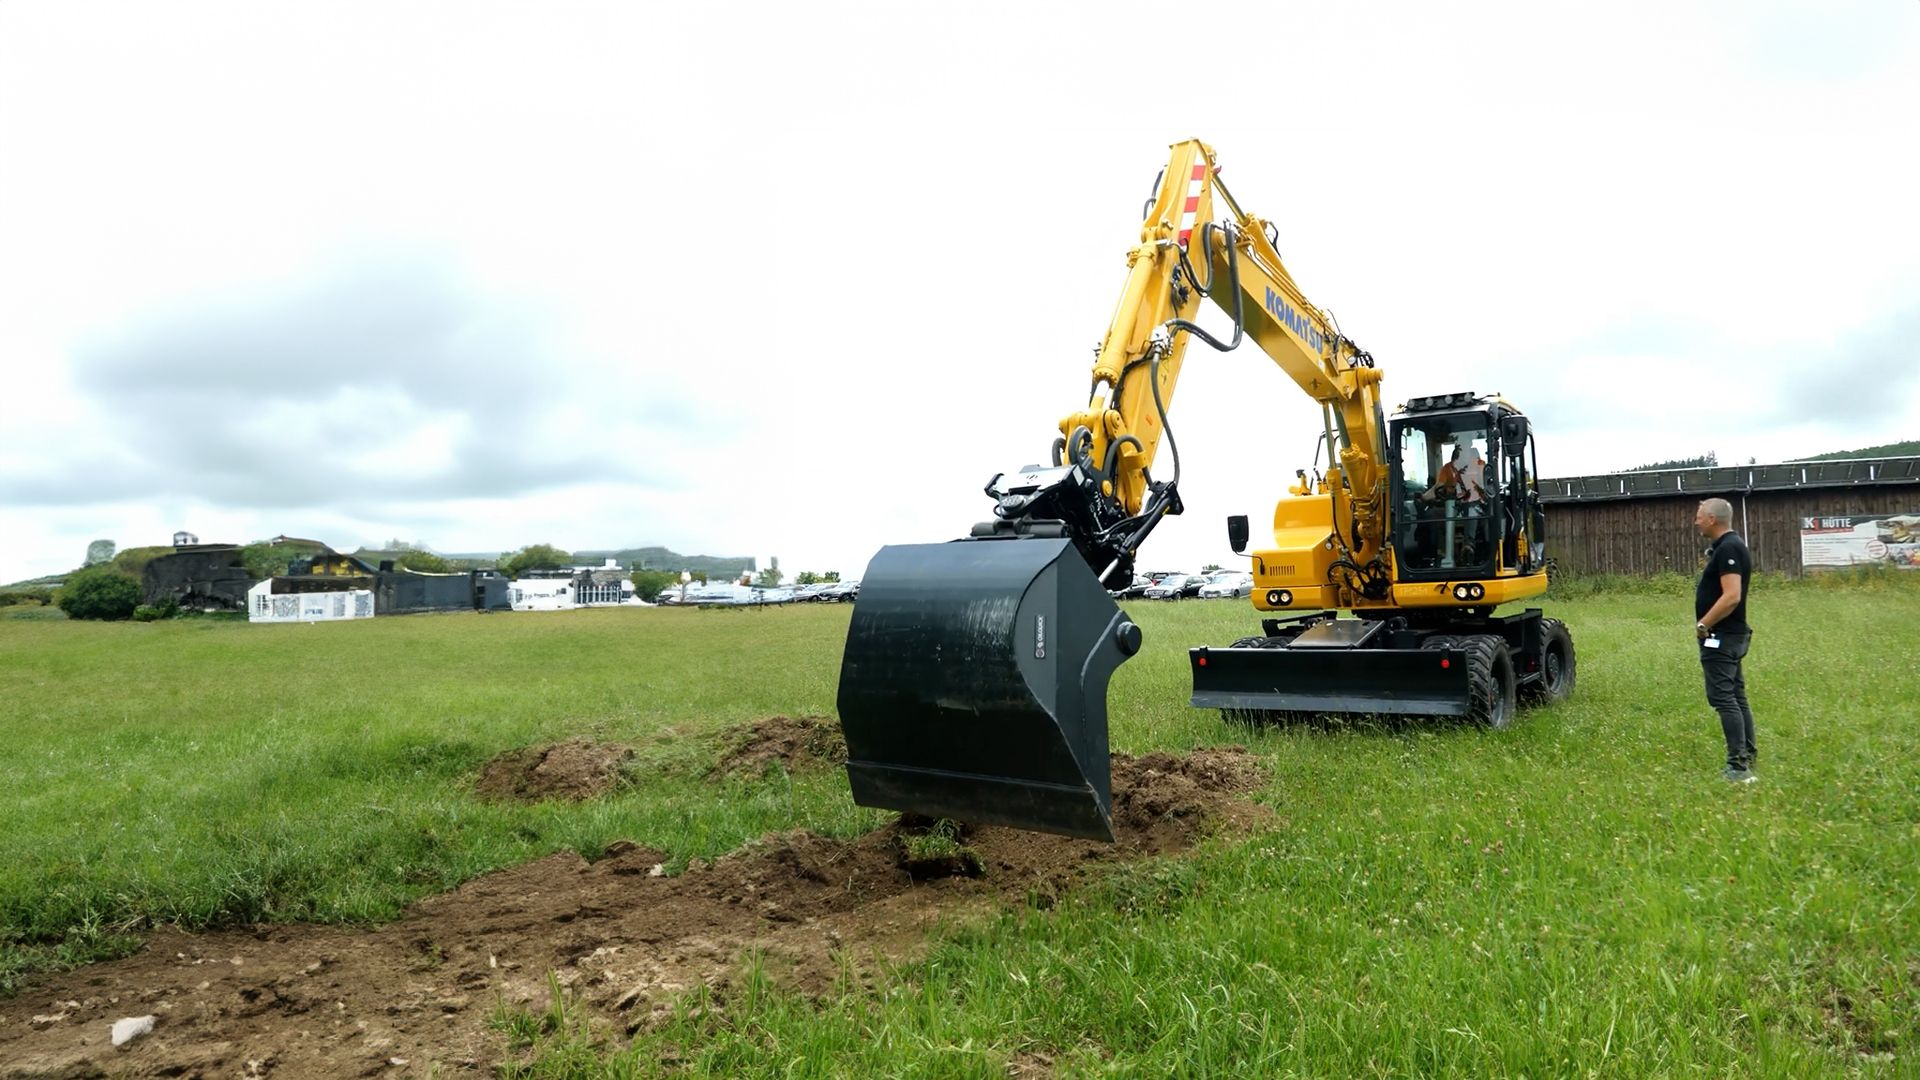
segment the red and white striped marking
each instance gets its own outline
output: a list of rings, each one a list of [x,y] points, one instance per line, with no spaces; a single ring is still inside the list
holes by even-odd
[[[1188,244],[1189,238],[1195,224],[1202,185],[1205,179],[1207,166],[1204,160],[1193,166],[1184,207],[1184,212],[1178,237],[1179,244],[1184,247]]]

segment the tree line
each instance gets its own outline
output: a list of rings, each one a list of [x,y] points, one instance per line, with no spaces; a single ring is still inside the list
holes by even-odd
[[[0,593],[0,603],[53,603],[75,619],[113,620],[165,618],[177,614],[177,605],[144,606],[140,578],[147,561],[174,550],[168,546],[118,550],[110,539],[90,543],[83,568],[69,576],[60,588]],[[237,561],[256,580],[286,575],[294,562],[324,554],[329,550],[316,542],[283,539],[258,541],[239,547]],[[447,573],[489,568],[483,560],[451,559],[430,550],[424,542],[393,539],[376,552],[383,562],[390,558],[396,567],[422,573]],[[572,553],[551,544],[536,543],[500,555],[490,566],[508,578],[569,569],[577,559]],[[643,568],[629,572],[638,598],[650,602],[681,583],[681,571]],[[797,585],[839,582],[838,571],[801,571],[792,580]],[[770,567],[753,574],[752,585],[775,588],[785,579],[781,570]],[[691,571],[688,578],[703,585],[710,579],[707,571]]]

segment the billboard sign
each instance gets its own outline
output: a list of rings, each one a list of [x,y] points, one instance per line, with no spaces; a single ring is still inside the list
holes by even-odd
[[[1920,514],[1873,516],[1822,516],[1801,518],[1801,561],[1804,569],[1838,568],[1859,565],[1879,565],[1902,569],[1920,569]]]

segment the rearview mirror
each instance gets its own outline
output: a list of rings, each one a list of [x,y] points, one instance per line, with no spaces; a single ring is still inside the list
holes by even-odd
[[[1249,522],[1246,515],[1234,515],[1227,518],[1227,525],[1230,548],[1235,554],[1244,555],[1249,536]]]
[[[1528,423],[1524,416],[1512,415],[1501,419],[1500,426],[1505,455],[1518,456],[1523,453],[1527,439]]]

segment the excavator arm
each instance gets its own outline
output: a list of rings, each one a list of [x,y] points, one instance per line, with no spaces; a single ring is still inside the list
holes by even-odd
[[[1241,208],[1220,178],[1211,147],[1198,140],[1176,143],[1140,232],[1140,244],[1128,253],[1128,279],[1092,370],[1092,401],[1059,422],[1069,450],[1078,450],[1074,432],[1084,432],[1085,462],[1114,462],[1109,492],[1131,514],[1151,505],[1154,491],[1148,472],[1165,432],[1165,406],[1171,402],[1190,339],[1227,353],[1249,339],[1321,407],[1335,459],[1323,483],[1336,502],[1336,517],[1349,524],[1339,542],[1356,563],[1376,558],[1386,531],[1384,441],[1379,368],[1301,293],[1273,245],[1274,229]],[[1233,334],[1223,342],[1191,321],[1205,297],[1233,319]]]
[[[1385,534],[1384,499],[1386,480],[1379,373],[1370,356],[1339,332],[1330,319],[1306,299],[1285,268],[1266,222],[1245,213],[1221,182],[1211,148],[1195,139],[1176,144],[1145,214],[1139,243],[1128,253],[1128,277],[1093,367],[1091,396],[1085,407],[1060,419],[1051,468],[999,475],[991,486],[998,521],[979,531],[1012,535],[1046,531],[1038,522],[1063,522],[1090,566],[1110,588],[1126,585],[1138,546],[1167,513],[1179,513],[1177,445],[1172,478],[1157,483],[1150,472],[1163,438],[1170,442],[1166,417],[1191,339],[1225,352],[1251,341],[1324,410],[1327,441],[1338,449],[1323,482],[1336,501],[1343,554],[1358,564],[1376,559]],[[1223,341],[1193,321],[1206,298],[1233,319],[1233,332]]]

